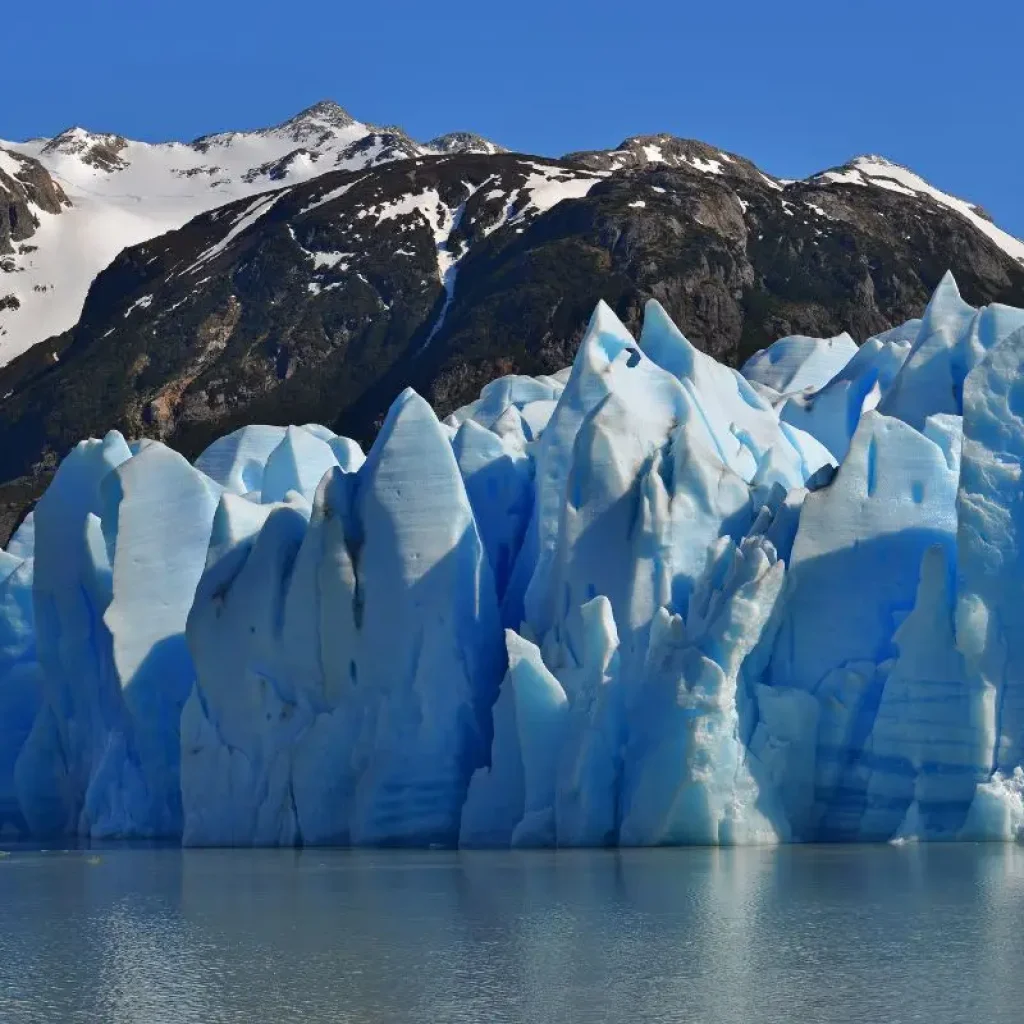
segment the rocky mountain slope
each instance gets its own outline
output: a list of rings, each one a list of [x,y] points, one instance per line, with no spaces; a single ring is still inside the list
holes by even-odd
[[[693,141],[661,136],[637,137],[605,153],[577,153],[556,161],[502,152],[474,137],[456,136],[408,152],[367,132],[342,146],[348,126],[316,114],[311,123],[269,130],[273,145],[307,151],[252,176],[262,190],[203,213],[179,228],[124,250],[92,283],[78,323],[23,353],[0,371],[0,513],[13,522],[59,456],[80,438],[118,427],[130,436],[158,436],[194,457],[213,437],[246,422],[323,422],[364,442],[371,439],[385,409],[403,386],[414,385],[444,413],[466,400],[492,377],[509,372],[546,373],[567,365],[596,301],[605,299],[631,328],[636,326],[644,300],[656,297],[698,346],[733,365],[785,334],[832,336],[847,328],[859,341],[918,314],[946,269],[953,271],[968,301],[1024,304],[1024,245],[996,227],[978,208],[939,191],[905,169],[868,157],[801,182],[776,180],[742,158]],[[243,145],[252,168],[252,137],[218,136],[181,148],[219,168]],[[109,141],[80,151],[102,167],[127,160],[133,145]],[[316,176],[291,179],[308,160]],[[229,193],[246,175],[232,172]]]
[[[357,121],[335,103],[325,100],[283,123],[263,130],[219,133],[185,143],[151,144],[74,127],[53,138],[17,143],[0,141],[0,211],[13,203],[11,180],[28,182],[40,199],[33,212],[0,219],[0,363],[6,362],[32,345],[75,325],[92,280],[123,249],[182,225],[197,214],[243,197],[340,169],[362,169],[395,160],[429,154],[500,151],[500,147],[469,132],[455,132],[421,145],[399,128],[374,126]],[[18,224],[15,246],[2,221]]]

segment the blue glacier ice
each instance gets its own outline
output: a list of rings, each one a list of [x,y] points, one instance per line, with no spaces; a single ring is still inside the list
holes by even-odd
[[[455,844],[459,834],[461,808],[473,769],[487,756],[491,741],[490,713],[504,669],[499,608],[494,578],[452,445],[427,403],[409,390],[396,401],[366,462],[348,473],[337,463],[324,474],[308,513],[301,493],[290,487],[293,503],[278,503],[253,533],[229,530],[227,511],[188,616],[187,633],[196,668],[196,686],[182,717],[182,788],[185,842],[208,844],[287,844],[308,842]],[[324,454],[286,434],[275,452],[303,471]]]
[[[842,370],[858,351],[856,343],[847,333],[828,339],[819,339],[802,336],[792,336],[778,340],[767,349],[760,351],[748,359],[740,371],[748,381],[764,386],[779,395],[784,395],[819,390]]]
[[[603,302],[596,309],[571,367],[551,376],[504,376],[442,422],[412,390],[398,396],[369,452],[321,425],[247,426],[215,442],[192,463],[157,441],[129,441],[116,432],[77,445],[0,556],[0,835],[167,838],[191,845],[595,846],[1024,839],[1024,313],[1006,306],[970,307],[947,274],[921,317],[871,339],[784,337],[735,371],[697,350],[652,300],[635,338]]]

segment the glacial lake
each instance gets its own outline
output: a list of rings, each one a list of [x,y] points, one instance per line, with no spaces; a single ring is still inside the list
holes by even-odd
[[[1012,845],[908,846],[483,853],[330,851],[233,851],[122,847],[71,851],[14,849],[0,857],[0,1020],[5,1024],[292,1024],[623,1022],[903,1024],[1019,1024],[1024,1017],[1024,848]]]

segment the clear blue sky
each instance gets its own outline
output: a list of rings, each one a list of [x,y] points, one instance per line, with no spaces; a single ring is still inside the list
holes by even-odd
[[[938,186],[983,204],[1001,225],[1024,237],[1024,0],[678,0],[444,0],[440,2],[316,0],[51,0],[4,4],[5,55],[0,65],[0,138],[51,135],[73,123],[150,140],[189,138],[215,130],[256,127],[281,120],[320,98],[334,98],[362,121],[400,125],[420,139],[453,129],[472,129],[515,149],[551,155],[575,149],[611,147],[630,134],[663,131],[707,141],[750,157],[777,176],[800,177],[865,152],[877,152],[911,166]]]

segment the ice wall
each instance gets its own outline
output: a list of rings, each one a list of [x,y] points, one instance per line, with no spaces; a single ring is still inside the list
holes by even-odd
[[[78,445],[0,558],[0,834],[173,837],[191,845],[592,846],[938,839],[1014,839],[1024,827],[1024,612],[1021,480],[1024,461],[1024,312],[1001,306],[970,308],[947,276],[921,318],[867,341],[786,337],[734,372],[694,348],[654,301],[635,339],[605,304],[598,305],[572,367],[551,377],[502,377],[442,423],[413,391],[398,396],[370,452],[320,426],[249,426],[217,441],[192,464],[162,445],[110,436]]]

